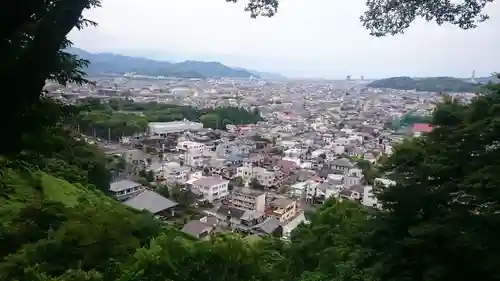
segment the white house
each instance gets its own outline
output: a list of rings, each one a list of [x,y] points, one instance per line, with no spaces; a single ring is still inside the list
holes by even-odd
[[[179,151],[190,152],[196,152],[203,153],[205,149],[205,145],[202,143],[191,141],[182,141],[177,144],[177,148]]]
[[[115,198],[121,201],[121,200],[125,200],[132,197],[145,189],[146,188],[139,183],[133,181],[127,180],[121,180],[119,181],[111,182],[109,190],[113,194]]]
[[[210,202],[224,198],[228,196],[229,192],[228,187],[229,181],[221,178],[215,177],[203,177],[194,181],[192,184],[193,189],[197,190],[202,194],[204,198]]]

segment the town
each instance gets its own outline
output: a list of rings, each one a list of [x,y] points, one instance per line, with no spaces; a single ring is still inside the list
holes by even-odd
[[[95,84],[62,86],[57,84],[46,84],[45,91],[53,98],[73,105],[89,104],[93,105],[77,125],[91,143],[97,144],[110,158],[110,169],[113,175],[109,193],[124,204],[134,209],[147,211],[189,235],[199,238],[208,238],[212,233],[229,231],[250,237],[272,235],[287,240],[292,230],[302,223],[307,223],[308,214],[329,198],[357,201],[367,208],[380,208],[374,193],[378,185],[394,185],[377,167],[393,152],[393,146],[409,137],[417,137],[432,130],[429,121],[433,109],[442,97],[436,93],[369,88],[365,80],[319,81],[265,81],[258,79],[173,79],[130,76],[94,77]],[[185,107],[203,111],[203,116],[188,114],[173,116],[175,109]],[[99,111],[108,114],[99,122],[88,116]],[[472,98],[474,94],[456,93],[452,98],[467,100]],[[150,107],[167,108],[161,113],[151,114]],[[233,111],[225,116],[217,116],[222,108]]]

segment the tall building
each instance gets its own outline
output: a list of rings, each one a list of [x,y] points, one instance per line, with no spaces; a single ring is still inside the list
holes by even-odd
[[[266,193],[262,191],[253,190],[248,188],[239,188],[233,190],[232,197],[231,201],[233,206],[242,209],[261,212],[265,212],[266,204]]]

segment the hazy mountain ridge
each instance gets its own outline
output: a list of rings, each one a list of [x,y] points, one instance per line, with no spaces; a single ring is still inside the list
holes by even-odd
[[[121,74],[133,72],[144,75],[161,76],[167,76],[187,78],[225,77],[245,78],[250,77],[261,77],[244,69],[237,69],[226,66],[219,62],[209,62],[189,60],[184,62],[174,63],[166,61],[160,61],[146,58],[126,56],[110,53],[91,53],[78,48],[70,48],[67,51],[91,62],[86,70],[88,74]]]
[[[386,88],[404,90],[412,90],[434,92],[477,92],[480,88],[481,85],[464,81],[462,79],[451,77],[430,77],[422,78],[400,77],[392,77],[390,78],[382,79],[374,81],[368,84],[367,87],[376,88]]]

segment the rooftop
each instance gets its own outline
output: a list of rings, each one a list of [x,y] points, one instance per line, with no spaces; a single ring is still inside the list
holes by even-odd
[[[109,190],[113,192],[118,192],[126,190],[132,188],[136,187],[141,186],[141,184],[130,180],[120,180],[111,183],[110,186]]]
[[[270,203],[271,205],[275,207],[279,207],[283,208],[288,206],[294,202],[294,200],[287,198],[278,198]]]
[[[211,186],[222,184],[227,182],[229,181],[216,177],[203,177],[193,182],[193,184],[198,185],[210,187]]]

